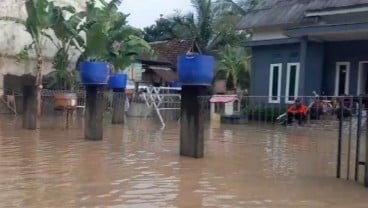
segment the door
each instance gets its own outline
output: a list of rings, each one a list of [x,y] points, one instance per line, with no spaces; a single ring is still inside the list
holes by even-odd
[[[349,89],[350,71],[350,63],[348,62],[337,62],[336,64],[336,68],[335,87],[335,96],[343,95],[344,94],[349,95]]]
[[[367,95],[368,93],[368,61],[361,61],[363,62],[359,62],[358,83],[357,94],[358,95]]]

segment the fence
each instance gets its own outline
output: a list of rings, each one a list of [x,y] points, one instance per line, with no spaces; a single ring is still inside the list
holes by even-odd
[[[314,128],[338,129],[338,118],[342,117],[344,121],[343,127],[346,132],[351,130],[354,134],[358,130],[362,130],[366,121],[368,102],[368,97],[364,96],[325,97],[305,96],[297,97],[308,110],[307,116],[304,120],[303,125]],[[289,120],[296,120],[289,117],[293,114],[286,114],[287,108],[293,104],[293,101],[285,102],[287,97],[280,97],[276,99],[271,99],[267,96],[246,96],[238,95],[238,100],[231,103],[210,103],[211,96],[203,96],[199,97],[201,105],[204,109],[203,116],[209,117],[211,111],[224,117],[245,118],[249,124],[262,124],[287,125]],[[128,116],[139,117],[151,117],[157,114],[152,103],[148,102],[147,93],[137,92],[132,92],[127,94],[127,99],[129,103],[126,107]],[[161,115],[166,121],[178,120],[180,117],[180,94],[176,94],[170,91],[162,91],[160,95],[163,99],[159,108],[166,109],[174,109],[172,110],[162,110]],[[42,90],[42,111],[43,115],[51,115],[55,113],[54,94],[62,92],[67,92],[69,91]],[[103,97],[105,105],[105,111],[110,111],[112,106],[112,93],[106,90]],[[77,94],[79,110],[83,110],[85,105],[85,90],[73,92]],[[14,100],[17,112],[22,114],[22,95],[17,93]],[[362,128],[358,129],[358,123]],[[281,101],[277,103],[274,101]]]
[[[236,100],[226,103],[219,102],[210,104],[210,97],[207,98],[204,104],[213,109],[211,111],[224,117],[234,117],[235,120],[241,116],[246,119],[250,124],[268,124],[280,125],[297,124],[299,123],[307,127],[332,129],[336,130],[338,127],[338,121],[341,116],[344,122],[344,128],[349,128],[350,124],[352,127],[352,131],[357,130],[357,125],[364,126],[366,121],[368,97],[362,96],[349,96],[339,97],[335,96],[320,98],[322,97],[310,96],[300,96],[298,99],[306,111],[305,117],[299,119],[298,115],[291,113],[287,113],[289,107],[295,104],[293,100],[286,102],[286,97],[282,97],[278,98],[279,103],[269,98],[268,96],[244,96],[238,95]]]

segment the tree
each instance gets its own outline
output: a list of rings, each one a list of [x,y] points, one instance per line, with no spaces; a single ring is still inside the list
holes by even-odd
[[[179,34],[183,37],[188,38],[195,38],[202,51],[206,54],[217,54],[219,50],[228,44],[233,45],[239,45],[240,42],[245,40],[248,36],[247,32],[243,31],[237,31],[236,27],[245,11],[243,5],[234,1],[222,0],[212,1],[214,0],[192,0],[192,3],[195,9],[195,12],[182,15],[178,13],[173,17],[175,24],[174,28],[177,34]],[[249,2],[254,0],[250,0]]]
[[[223,50],[219,54],[219,69],[217,72],[218,75],[226,75],[222,77],[228,80],[232,80],[234,88],[238,89],[240,88],[245,89],[249,88],[250,80],[249,81],[250,73],[250,64],[249,62],[250,58],[246,50],[242,47],[233,47],[229,45],[226,45]]]
[[[177,38],[177,36],[174,29],[175,23],[171,18],[166,18],[161,15],[159,19],[152,25],[143,29],[144,37],[145,40],[149,42],[159,41],[170,40]]]
[[[83,11],[76,13],[74,7],[69,7],[68,12],[69,13],[65,13],[65,8],[64,10],[60,7],[52,7],[54,16],[51,20],[51,27],[56,37],[56,41],[53,37],[48,37],[54,44],[57,49],[57,52],[54,57],[53,62],[53,66],[55,70],[52,74],[52,81],[48,87],[54,86],[58,89],[73,89],[77,83],[76,72],[73,70],[68,70],[71,60],[70,53],[71,49],[79,50],[83,46],[85,41],[81,35],[82,28],[81,25],[82,22],[85,17],[85,12]],[[67,15],[70,18],[66,18]]]
[[[215,18],[213,8],[213,4],[212,0],[191,0],[192,4],[195,9],[195,13],[189,13],[184,15],[176,14],[173,18],[176,25],[176,30],[183,31],[187,31],[182,35],[190,36],[191,38],[195,38],[199,46],[204,53],[209,54],[216,45],[221,35],[222,34],[214,30],[215,21],[214,23]]]
[[[83,27],[86,34],[86,43],[84,46],[84,52],[82,55],[82,59],[88,59],[88,61],[106,61],[113,65],[116,70],[122,70],[136,60],[137,56],[143,52],[150,51],[150,45],[140,37],[140,34],[138,30],[128,25],[126,19],[128,16],[118,11],[118,7],[122,1],[118,0],[114,0],[110,2],[106,2],[105,0],[99,0],[99,3],[103,6],[97,6],[95,0],[90,0],[87,2],[86,23]]]

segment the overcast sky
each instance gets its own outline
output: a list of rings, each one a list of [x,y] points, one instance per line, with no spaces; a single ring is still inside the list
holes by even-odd
[[[191,5],[190,0],[124,0],[121,6],[121,10],[125,13],[130,13],[130,17],[128,18],[129,24],[135,27],[142,28],[154,24],[155,20],[159,18],[160,14],[167,15],[173,14],[176,9],[182,12],[187,12],[191,10]]]

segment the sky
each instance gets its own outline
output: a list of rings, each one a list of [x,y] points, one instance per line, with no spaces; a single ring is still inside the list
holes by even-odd
[[[123,0],[120,9],[122,12],[130,14],[128,20],[130,25],[139,28],[143,28],[150,25],[154,24],[156,19],[160,18],[160,14],[167,15],[173,14],[176,9],[184,13],[192,10],[190,0]]]

